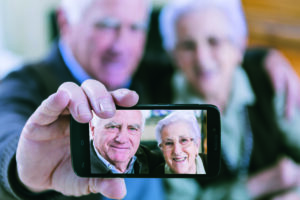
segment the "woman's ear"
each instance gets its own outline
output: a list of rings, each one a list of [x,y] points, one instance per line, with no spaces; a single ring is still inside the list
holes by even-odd
[[[240,51],[238,57],[239,55],[239,64],[241,65],[243,62],[244,58],[244,54],[246,50],[248,44],[248,40],[249,39],[245,38],[241,40],[239,49]]]
[[[196,156],[199,154],[200,145],[201,143],[201,139],[199,138],[195,140],[196,148],[197,149]]]

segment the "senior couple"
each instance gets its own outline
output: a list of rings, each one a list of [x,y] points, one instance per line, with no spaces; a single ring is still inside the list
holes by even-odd
[[[147,84],[139,83],[134,75],[143,52],[149,9],[148,1],[132,0],[64,0],[58,14],[58,22],[61,36],[59,44],[47,58],[41,62],[29,65],[7,76],[0,84],[0,165],[0,191],[7,193],[3,199],[12,199],[5,197],[10,195],[15,199],[70,199],[66,196],[82,196],[77,199],[94,199],[99,196],[91,193],[100,193],[111,198],[122,198],[126,193],[124,179],[97,179],[77,177],[71,167],[69,140],[69,114],[79,122],[86,123],[92,119],[91,108],[102,118],[112,117],[115,112],[115,105],[131,107],[136,104],[139,96],[142,103],[161,103],[164,97],[171,98],[170,89],[159,92],[165,85],[158,83],[166,78],[158,70],[154,76],[148,75],[152,81]],[[239,1],[182,0],[180,6],[173,5],[174,0],[162,11],[161,28],[165,48],[178,68],[173,84],[175,99],[170,99],[165,103],[208,103],[215,104],[220,108],[222,115],[222,169],[219,177],[209,182],[198,183],[193,179],[181,179],[178,185],[173,184],[176,180],[163,179],[168,183],[169,192],[174,193],[174,199],[253,199],[271,195],[284,198],[288,195],[300,196],[294,189],[300,186],[299,108],[292,109],[294,113],[288,122],[278,111],[283,111],[279,104],[286,105],[274,98],[274,93],[285,92],[290,93],[289,89],[283,91],[286,87],[272,89],[265,73],[269,73],[272,81],[284,80],[281,85],[288,87],[292,84],[285,83],[293,80],[298,85],[298,79],[282,59],[274,63],[274,51],[265,52],[258,56],[245,52],[247,37],[246,25]],[[116,170],[124,172],[130,168],[132,162],[134,172],[138,172],[135,166],[141,158],[136,153],[142,148],[131,143],[137,150],[131,154],[136,156],[136,161],[124,157],[124,164],[115,165]],[[178,143],[179,137],[172,132],[174,145]],[[196,186],[183,190],[181,188],[195,182]],[[124,140],[122,132],[116,140]],[[120,159],[114,154],[108,154],[114,159]],[[148,195],[152,196],[157,193],[151,190]],[[162,150],[168,143],[161,143]],[[175,172],[171,162],[168,166]],[[150,89],[152,85],[159,85],[154,89]],[[102,146],[109,148],[114,146],[115,142],[110,146]],[[104,153],[103,158],[110,161]],[[286,95],[280,94],[280,100]],[[196,145],[196,139],[190,145]],[[140,184],[148,183],[144,179]],[[134,89],[136,93],[125,88]],[[143,190],[143,195],[149,190]]]
[[[164,160],[163,159],[161,153],[154,150],[150,150],[147,146],[140,144],[142,132],[144,131],[146,118],[141,110],[118,110],[112,118],[104,119],[100,118],[95,115],[90,123],[91,139],[90,147],[91,169],[91,173],[102,174],[118,173],[137,174],[190,174],[205,174],[205,167],[200,156],[205,157],[203,153],[199,155],[200,139],[200,128],[193,111],[174,111],[158,122],[156,126],[156,138],[159,146],[163,154]]]

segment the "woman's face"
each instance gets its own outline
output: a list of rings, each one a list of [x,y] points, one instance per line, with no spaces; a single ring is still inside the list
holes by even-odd
[[[187,122],[182,121],[178,122],[175,122],[168,125],[163,128],[161,133],[162,141],[161,148],[166,162],[173,172],[179,174],[192,174],[196,173],[196,165],[195,160],[198,153],[199,146],[199,142],[194,141],[190,134],[191,130],[190,126]]]
[[[232,40],[231,36],[229,21],[223,13],[219,10],[213,8],[205,10],[197,11],[197,10],[184,14],[178,19],[176,26],[176,33],[177,37],[176,46],[173,52],[173,56],[175,63],[184,74],[188,81],[199,94],[204,97],[214,96],[226,89],[231,82],[234,70],[240,63],[242,58],[243,52]]]

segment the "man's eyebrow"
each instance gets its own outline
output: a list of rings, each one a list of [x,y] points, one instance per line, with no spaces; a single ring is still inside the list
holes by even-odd
[[[107,123],[103,126],[106,128],[113,126],[121,126],[121,124],[113,121],[111,121]]]

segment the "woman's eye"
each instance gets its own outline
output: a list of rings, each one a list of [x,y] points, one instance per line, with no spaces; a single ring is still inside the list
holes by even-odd
[[[181,144],[187,144],[189,141],[189,139],[187,138],[182,138],[180,141]]]

